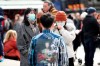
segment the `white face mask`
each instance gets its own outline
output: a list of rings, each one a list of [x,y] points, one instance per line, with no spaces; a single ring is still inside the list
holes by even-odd
[[[28,16],[28,20],[30,23],[35,22],[35,18],[36,20],[35,15],[36,14],[29,14]]]
[[[57,22],[57,25],[64,26],[65,24],[65,22]]]

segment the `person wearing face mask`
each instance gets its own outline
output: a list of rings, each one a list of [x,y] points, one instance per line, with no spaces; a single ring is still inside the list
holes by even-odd
[[[67,16],[65,12],[63,11],[58,11],[55,18],[56,21],[55,24],[54,32],[60,34],[64,39],[64,41],[66,44],[68,54],[69,62],[69,66],[74,66],[74,55],[73,44],[72,43],[75,38],[75,28],[74,23],[70,22],[67,22]]]
[[[18,35],[17,40],[17,46],[20,53],[20,66],[29,66],[28,59],[28,51],[32,37],[33,37],[38,34],[39,34],[39,30],[36,23],[36,17],[34,13],[34,10],[30,8],[27,8],[24,13],[24,18],[22,23],[19,27],[18,26],[16,30]]]

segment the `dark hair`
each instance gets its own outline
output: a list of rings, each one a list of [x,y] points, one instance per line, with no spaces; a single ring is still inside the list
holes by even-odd
[[[70,15],[69,14],[67,18],[72,19],[73,21],[74,18]]]
[[[43,27],[47,28],[47,29],[51,27],[54,21],[54,19],[53,15],[50,14],[50,13],[46,13],[42,15],[40,19],[40,21],[43,26]]]
[[[34,10],[31,8],[27,8],[24,13],[24,17],[23,22],[26,26],[29,26],[30,25],[28,20],[27,15],[28,14],[32,11]]]

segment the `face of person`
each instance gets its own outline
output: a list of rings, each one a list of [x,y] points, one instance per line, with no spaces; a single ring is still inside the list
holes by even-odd
[[[93,14],[94,18],[97,13],[95,11]]]
[[[63,21],[59,22],[57,22],[57,25],[64,26],[65,25],[65,21],[61,22]]]
[[[30,24],[34,24],[35,18],[35,16],[34,11],[31,11],[27,16],[28,18],[28,22],[29,20]]]
[[[43,10],[44,12],[48,12],[48,10],[49,10],[51,6],[49,5],[47,4],[49,3],[44,3],[43,6]]]
[[[20,15],[15,15],[15,21],[19,20],[20,19]]]

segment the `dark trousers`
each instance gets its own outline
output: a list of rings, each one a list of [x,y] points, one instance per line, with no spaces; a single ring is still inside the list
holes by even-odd
[[[73,42],[73,46],[75,52],[81,44],[81,43],[84,44],[83,33],[84,32],[80,32],[77,36],[76,34],[76,37]]]
[[[95,46],[95,39],[91,37],[86,36],[84,39],[84,43],[83,47],[84,45],[85,55],[85,66],[93,66],[93,60],[96,47]]]
[[[3,56],[3,49],[1,37],[0,38],[0,56]]]
[[[69,58],[69,66],[74,66],[74,58]]]

